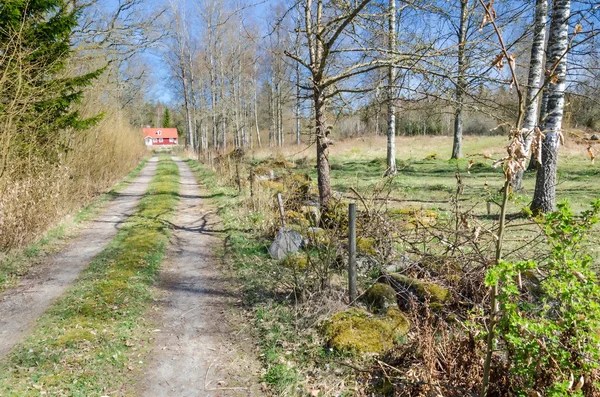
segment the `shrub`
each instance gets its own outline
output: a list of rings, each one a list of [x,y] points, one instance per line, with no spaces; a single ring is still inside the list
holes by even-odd
[[[593,203],[592,208],[578,217],[572,212],[566,202],[559,204],[556,212],[548,214],[539,220],[547,238],[551,254],[547,260],[537,262],[533,261],[502,262],[488,271],[485,283],[489,286],[497,286],[500,313],[497,326],[498,334],[506,351],[510,369],[513,375],[513,389],[519,393],[541,394],[547,396],[582,395],[582,388],[598,392],[597,387],[590,380],[592,371],[597,368],[600,357],[598,346],[600,342],[600,287],[595,273],[592,268],[592,258],[582,250],[582,243],[593,225],[597,223],[600,210],[600,199]],[[520,272],[535,273],[541,275],[539,284],[533,288],[522,287]]]

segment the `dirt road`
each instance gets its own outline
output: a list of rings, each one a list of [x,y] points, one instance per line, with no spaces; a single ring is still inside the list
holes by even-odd
[[[167,258],[164,263],[159,287],[163,290],[164,296],[161,305],[160,330],[157,334],[147,372],[139,387],[138,394],[147,397],[176,396],[248,396],[261,395],[256,378],[256,367],[251,358],[240,351],[232,340],[232,330],[226,320],[228,312],[235,303],[235,298],[227,292],[227,284],[217,267],[218,259],[214,254],[214,246],[220,242],[217,236],[219,227],[214,215],[203,207],[201,194],[194,175],[187,165],[179,159],[175,159],[180,171],[180,201],[173,223],[173,233]]]
[[[80,273],[90,262],[97,255],[107,246],[116,234],[120,226],[134,211],[140,198],[144,195],[157,167],[157,158],[152,158],[137,177],[111,202],[107,206],[97,218],[84,228],[79,236],[75,238],[60,251],[48,257],[41,266],[20,281],[17,287],[0,294],[0,358],[7,354],[14,346],[26,337],[37,319],[75,281]]]

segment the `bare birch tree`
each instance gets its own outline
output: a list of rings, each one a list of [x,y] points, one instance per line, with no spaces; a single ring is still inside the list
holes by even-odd
[[[538,108],[540,89],[540,85],[542,78],[546,31],[548,8],[548,0],[537,0],[533,28],[533,37],[529,69],[527,94],[526,97],[526,106],[522,130],[522,134],[524,134],[524,146],[526,150],[530,150],[532,140],[534,133],[534,129],[537,124],[538,118]],[[513,181],[513,188],[517,191],[521,191],[524,171],[520,168],[517,172]],[[528,158],[530,153],[527,153]]]
[[[535,190],[531,207],[533,212],[549,212],[555,210],[556,204],[556,188],[559,146],[562,132],[562,125],[564,110],[564,103],[566,84],[567,62],[567,53],[569,49],[569,39],[568,32],[571,0],[554,0],[552,18],[549,34],[547,60],[554,66],[551,70],[556,77],[548,87],[548,101],[546,110],[547,114],[542,130],[544,134],[542,145],[541,158],[542,162],[537,171]]]
[[[386,175],[393,175],[397,174],[395,150],[396,118],[396,110],[397,92],[396,87],[397,71],[395,63],[393,59],[397,49],[396,14],[396,0],[389,0],[388,40],[388,48],[392,61],[388,67],[388,99],[387,97],[388,113],[387,144],[387,166]]]

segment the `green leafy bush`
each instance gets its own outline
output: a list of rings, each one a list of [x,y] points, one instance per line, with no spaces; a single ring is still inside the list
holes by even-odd
[[[501,262],[487,272],[486,285],[499,287],[497,299],[500,309],[497,327],[500,348],[506,351],[510,370],[513,375],[512,386],[518,395],[542,395],[547,396],[584,395],[583,390],[595,390],[590,374],[598,365],[600,354],[598,347],[600,343],[600,288],[590,255],[581,246],[593,225],[597,223],[600,210],[600,199],[592,203],[592,208],[578,216],[573,213],[566,202],[560,203],[557,211],[544,216],[538,220],[545,233],[550,250],[548,258],[542,261]],[[528,275],[526,279],[520,275]]]

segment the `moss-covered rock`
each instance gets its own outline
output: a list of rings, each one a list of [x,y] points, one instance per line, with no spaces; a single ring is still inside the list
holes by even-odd
[[[410,208],[392,209],[388,211],[389,215],[406,223],[406,226],[417,226],[419,225],[430,226],[435,224],[439,215],[437,211],[428,209],[409,207]]]
[[[300,253],[295,254],[291,255],[284,259],[282,263],[285,267],[296,270],[303,270],[307,267],[308,261],[306,254]]]
[[[327,246],[331,244],[331,235],[325,231],[326,230],[321,228],[315,227],[309,227],[307,230],[308,243],[312,246]]]
[[[373,238],[367,237],[365,238],[359,237],[356,242],[357,246],[357,251],[359,254],[370,255],[376,255],[377,251],[376,250],[376,240]]]
[[[285,213],[288,223],[300,226],[302,228],[307,228],[311,226],[310,222],[308,221],[304,215],[298,212],[294,211],[289,211]]]
[[[292,162],[287,161],[286,159],[281,156],[278,157],[270,160],[267,162],[275,168],[280,168],[291,169],[296,168],[296,164]]]
[[[333,204],[323,209],[322,208],[320,223],[322,228],[335,230],[342,233],[346,233],[348,229],[348,203],[338,202],[340,203]]]
[[[304,214],[305,218],[310,222],[311,226],[317,226],[319,223],[320,217],[320,213],[318,207],[314,206],[303,206],[300,208],[300,212]]]
[[[265,176],[270,177],[273,171],[272,170],[270,167],[262,166],[255,167],[253,171],[255,176]]]
[[[397,306],[396,296],[396,292],[393,287],[387,284],[376,283],[367,290],[364,295],[364,300],[371,310],[379,312],[386,311],[389,307]]]
[[[438,284],[411,278],[399,273],[391,273],[383,278],[395,289],[402,293],[407,290],[413,293],[421,301],[429,300],[430,303],[442,304],[450,302],[451,294],[448,289]]]
[[[267,180],[263,180],[259,182],[261,186],[267,188],[276,192],[280,193],[284,192],[285,189],[283,183]]]
[[[409,328],[409,322],[405,315],[395,308],[391,308],[385,316],[376,316],[357,308],[353,308],[334,315],[323,324],[322,331],[330,346],[338,351],[357,354],[371,353],[380,354],[393,347],[398,337],[406,333]]]

